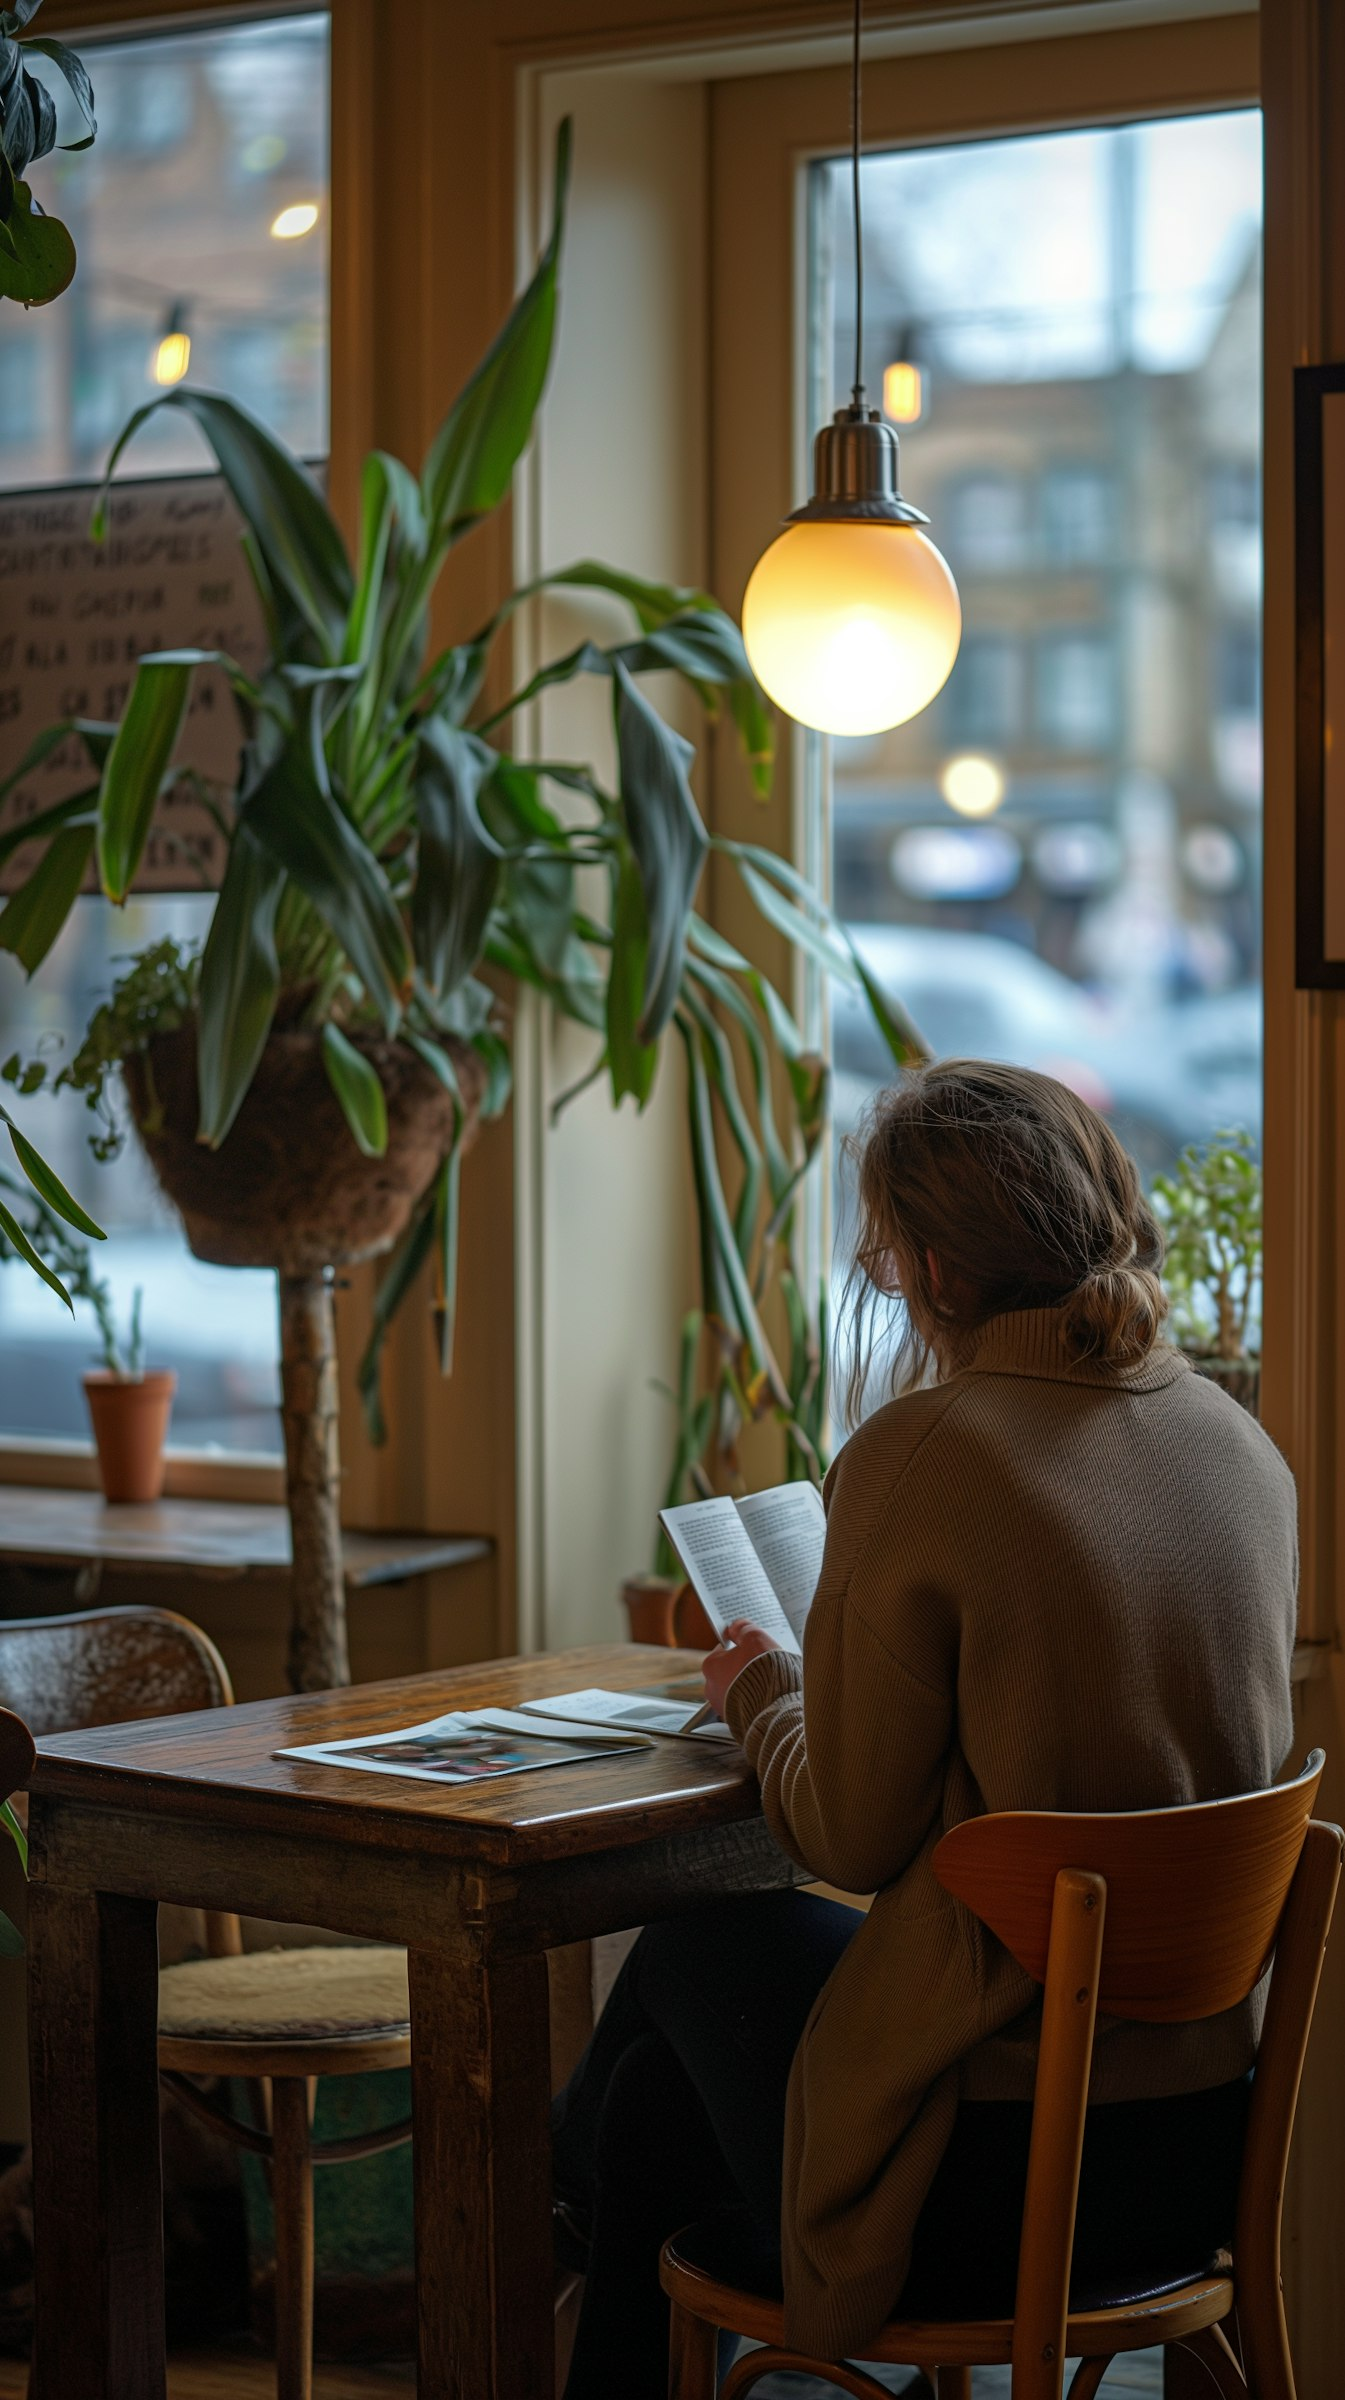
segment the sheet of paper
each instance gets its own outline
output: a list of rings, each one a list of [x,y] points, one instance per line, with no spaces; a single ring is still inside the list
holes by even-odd
[[[717,1632],[732,1620],[741,1619],[759,1627],[783,1648],[796,1653],[800,1647],[732,1498],[727,1496],[682,1505],[660,1511],[661,1520]]]
[[[747,1496],[735,1502],[737,1512],[760,1559],[772,1587],[799,1643],[820,1575],[826,1532],[826,1516],[819,1490],[810,1482],[798,1481]]]
[[[577,1723],[699,1740],[733,1740],[728,1727],[717,1717],[688,1735],[686,1730],[702,1704],[700,1700],[677,1701],[649,1692],[631,1693],[593,1687],[523,1703],[522,1715],[551,1718],[562,1717]]]

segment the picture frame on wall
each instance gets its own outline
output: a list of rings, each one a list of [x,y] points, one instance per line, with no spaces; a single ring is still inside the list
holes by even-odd
[[[1302,989],[1345,989],[1345,363],[1296,368],[1294,399],[1296,687],[1296,986]]]

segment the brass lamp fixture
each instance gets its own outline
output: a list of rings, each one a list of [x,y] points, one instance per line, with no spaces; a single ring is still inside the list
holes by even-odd
[[[852,175],[854,202],[856,331],[852,400],[814,438],[814,497],[793,513],[752,572],[743,601],[742,626],[748,657],[759,680],[776,704],[801,723],[841,736],[871,734],[906,721],[928,705],[945,682],[958,653],[962,616],[956,586],[942,554],[920,529],[930,521],[899,492],[899,439],[880,409],[869,408],[863,381],[863,264],[860,198],[862,0],[855,0],[852,63]]]

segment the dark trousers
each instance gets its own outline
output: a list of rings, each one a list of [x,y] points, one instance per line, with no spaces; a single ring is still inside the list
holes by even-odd
[[[807,1893],[779,1893],[722,1903],[644,1930],[623,1967],[586,2051],[552,2116],[556,2192],[592,2215],[593,2247],[565,2400],[663,2400],[667,2382],[667,2307],[657,2279],[660,2244],[682,2225],[722,2207],[737,2211],[741,2246],[763,2283],[778,2275],[785,2095],[792,2058],[812,2005],[862,1919],[857,1912]],[[1094,2264],[1146,2278],[1173,2258],[1196,2271],[1231,2234],[1249,2086],[1244,2082],[1180,2099],[1116,2104],[1089,2111],[1075,2249],[1076,2282],[1088,2280]],[[921,2217],[903,2302],[920,2314],[1007,2313],[1012,2304],[1031,2119],[1027,2103],[965,2104]]]

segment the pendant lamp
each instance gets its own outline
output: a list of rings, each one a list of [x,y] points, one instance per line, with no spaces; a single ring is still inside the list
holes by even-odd
[[[930,520],[899,493],[899,439],[880,411],[868,407],[862,378],[863,270],[860,200],[860,64],[862,0],[855,0],[852,66],[852,174],[854,201],[856,325],[854,381],[851,400],[814,438],[814,496],[791,515],[752,573],[743,601],[742,628],[749,661],[766,692],[790,716],[815,729],[838,735],[866,735],[890,728],[918,714],[939,692],[957,658],[962,613],[955,582],[939,551],[920,529]]]

